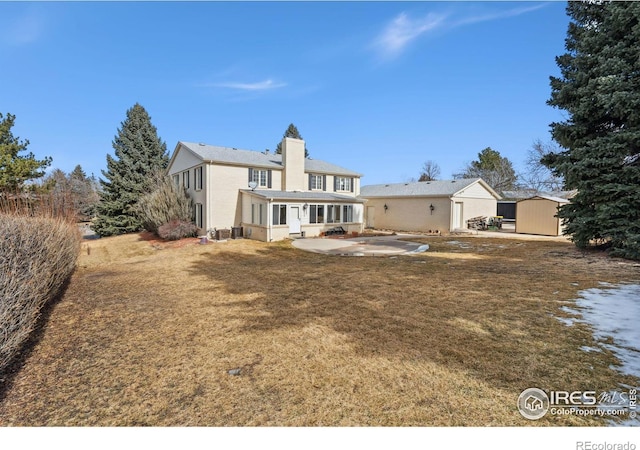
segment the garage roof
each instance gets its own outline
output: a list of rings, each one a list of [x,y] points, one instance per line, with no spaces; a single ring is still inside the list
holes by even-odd
[[[361,189],[361,196],[366,198],[371,197],[451,197],[468,187],[476,183],[480,183],[484,187],[497,198],[499,198],[498,194],[485,182],[479,178],[472,178],[470,179],[444,180],[406,183],[384,184],[364,186]]]

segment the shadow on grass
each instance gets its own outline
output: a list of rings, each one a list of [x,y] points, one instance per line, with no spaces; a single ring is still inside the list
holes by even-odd
[[[71,274],[54,297],[44,305],[40,312],[40,315],[29,337],[22,345],[20,349],[12,360],[7,365],[4,370],[0,370],[0,403],[2,403],[13,385],[17,376],[25,365],[33,351],[44,336],[49,320],[56,306],[63,298],[69,286],[73,274]]]
[[[546,270],[553,274],[553,268],[543,261],[525,262],[519,269],[498,257],[490,267],[464,260],[371,257],[359,258],[328,256],[301,252],[282,246],[275,246],[252,255],[230,253],[206,254],[189,268],[193,274],[223,283],[227,293],[240,296],[251,295],[251,300],[238,299],[234,306],[241,308],[242,332],[261,333],[288,327],[300,328],[320,322],[348,338],[358,355],[409,361],[428,360],[455,370],[464,371],[497,387],[517,389],[540,385],[548,389],[593,389],[611,380],[610,360],[602,355],[586,357],[578,348],[591,337],[588,329],[568,330],[548,312],[557,309],[551,294],[564,280],[550,281],[540,277],[522,278],[530,262],[535,268],[532,275]],[[512,292],[497,296],[499,286],[509,286]],[[603,381],[596,381],[593,365],[598,365],[598,375]],[[229,304],[220,304],[218,308],[227,308]]]

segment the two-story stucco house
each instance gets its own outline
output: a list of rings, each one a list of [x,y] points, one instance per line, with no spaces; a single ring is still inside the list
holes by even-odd
[[[282,142],[282,155],[195,143],[178,142],[168,167],[168,173],[175,182],[184,186],[195,203],[195,221],[202,234],[210,230],[242,227],[243,236],[268,242],[301,235],[318,236],[322,232],[340,226],[349,233],[363,231],[363,200],[358,198],[360,187],[360,174],[330,163],[304,157],[305,144],[303,140],[284,138]]]

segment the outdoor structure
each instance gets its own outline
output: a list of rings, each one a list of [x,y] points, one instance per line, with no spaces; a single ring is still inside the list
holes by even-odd
[[[363,201],[357,198],[360,190],[360,174],[330,163],[305,157],[305,144],[303,140],[284,138],[282,142],[282,155],[277,154],[208,145],[200,143],[178,142],[168,166],[168,173],[176,183],[185,187],[195,204],[195,222],[202,234],[214,229],[231,229],[242,233],[244,237],[270,242],[293,236],[317,236],[339,226],[347,233],[363,231]]]
[[[569,203],[569,200],[557,197],[542,195],[537,195],[526,199],[518,200],[516,210],[516,233],[543,235],[552,236],[558,236],[562,234],[562,224],[560,219],[556,217],[558,209],[561,205]]]
[[[387,229],[401,231],[438,232],[444,233],[467,228],[466,221],[472,217],[483,216],[495,216],[499,195],[485,182],[481,178],[388,184],[362,186],[360,197],[366,200],[365,225],[370,228]]]

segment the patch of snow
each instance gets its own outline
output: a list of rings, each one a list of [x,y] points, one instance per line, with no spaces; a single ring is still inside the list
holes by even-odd
[[[447,241],[446,243],[450,245],[455,245],[459,247],[464,249],[468,249],[473,248],[472,245],[463,242],[452,240],[454,241]]]
[[[583,320],[594,328],[594,337],[598,340],[603,341],[609,338],[613,339],[614,344],[602,344],[602,346],[611,350],[621,362],[620,371],[633,376],[640,376],[640,328],[638,324],[640,317],[640,285],[622,285],[603,288],[595,288],[581,291],[576,303]]]
[[[587,353],[596,352],[600,352],[600,354],[603,350],[601,348],[585,346],[583,346],[582,345],[581,350]]]

